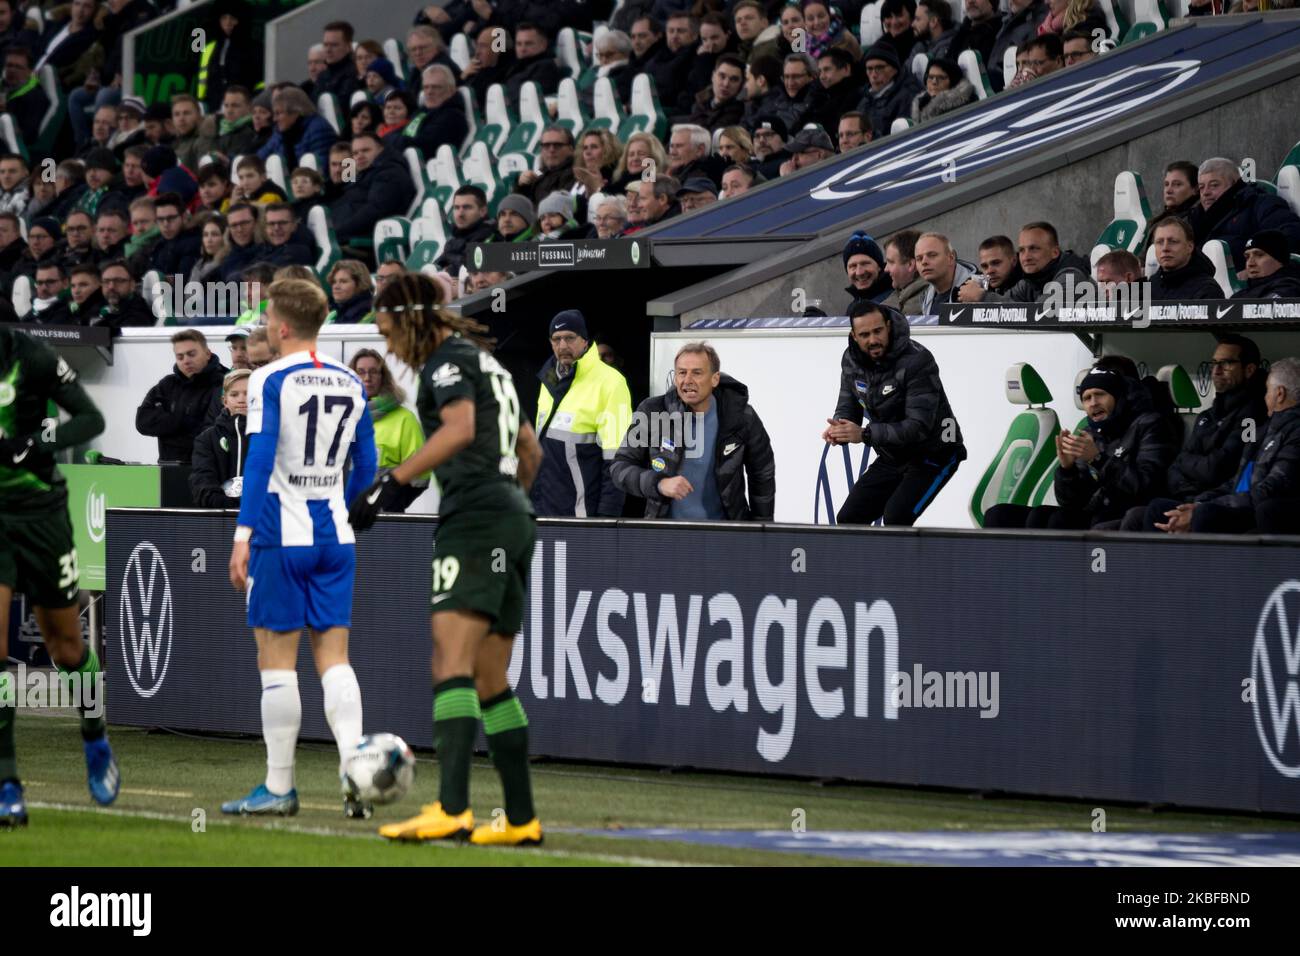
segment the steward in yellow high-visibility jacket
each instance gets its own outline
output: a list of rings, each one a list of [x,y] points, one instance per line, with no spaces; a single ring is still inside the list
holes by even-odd
[[[632,409],[629,390],[624,376],[601,360],[595,343],[589,340],[585,319],[578,310],[565,310],[551,320],[550,335],[554,354],[539,373],[541,384],[537,413],[537,431],[545,455],[531,492],[534,509],[539,516],[589,517],[618,517],[622,515],[624,495],[611,481],[609,466],[631,421]]]

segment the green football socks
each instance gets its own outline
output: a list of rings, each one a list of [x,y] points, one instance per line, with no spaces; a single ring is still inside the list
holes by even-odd
[[[79,676],[81,687],[78,708],[80,712],[81,734],[84,741],[92,741],[103,737],[106,731],[102,680],[98,676],[101,671],[99,659],[93,649],[87,644],[80,663],[77,667],[69,669],[59,666],[59,670],[62,674]]]
[[[522,704],[512,690],[508,689],[494,697],[481,703],[482,717],[492,760],[500,776],[505,797],[507,819],[512,826],[525,825],[535,817],[528,761],[528,722]]]
[[[443,681],[434,687],[434,737],[440,768],[440,782],[439,799],[445,813],[452,815],[463,813],[469,806],[469,775],[474,742],[480,717],[480,706],[472,677],[454,677]]]

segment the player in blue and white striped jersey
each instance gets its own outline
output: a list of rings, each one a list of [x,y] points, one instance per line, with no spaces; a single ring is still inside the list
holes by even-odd
[[[374,480],[378,456],[364,386],[347,366],[316,351],[316,337],[328,311],[324,293],[310,281],[285,279],[270,285],[267,312],[268,339],[283,357],[255,371],[250,380],[246,431],[250,437],[239,519],[230,562],[231,584],[247,594],[248,622],[255,632],[262,683],[261,711],[268,766],[267,779],[245,797],[222,804],[222,813],[292,815],[299,809],[294,780],[294,751],[302,719],[295,660],[302,628],[309,628],[314,659],[322,681],[326,718],[338,744],[341,766],[359,742],[363,728],[360,690],[347,656],[355,565],[355,538],[348,520],[348,503]],[[348,817],[367,818],[372,810],[344,789],[344,811]]]

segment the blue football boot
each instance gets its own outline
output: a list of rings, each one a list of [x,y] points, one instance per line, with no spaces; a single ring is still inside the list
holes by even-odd
[[[87,767],[88,786],[92,797],[98,804],[106,806],[112,804],[117,797],[120,787],[120,772],[106,735],[98,739],[84,742],[84,749]]]
[[[222,814],[255,815],[270,815],[291,816],[298,814],[299,804],[296,789],[291,789],[287,794],[277,795],[270,792],[264,784],[259,784],[247,796],[221,804]]]
[[[21,785],[15,781],[8,781],[0,786],[0,829],[27,826],[28,818]]]

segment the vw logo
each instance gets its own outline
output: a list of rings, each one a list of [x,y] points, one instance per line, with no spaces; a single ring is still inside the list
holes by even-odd
[[[169,662],[173,631],[173,607],[169,580],[162,554],[151,542],[144,541],[134,548],[126,564],[119,597],[119,630],[121,638],[122,658],[129,681],[137,693],[144,698],[152,697],[161,688]]]
[[[1251,674],[1254,691],[1253,708],[1255,724],[1261,745],[1275,769],[1287,777],[1300,777],[1300,580],[1281,583],[1268,598],[1257,622]],[[1284,753],[1289,753],[1290,763],[1284,759]]]

